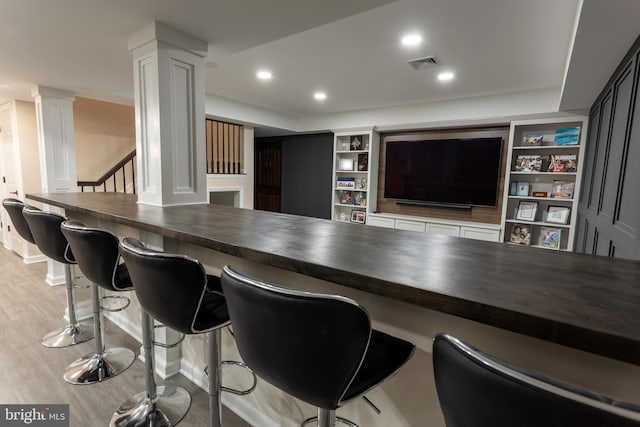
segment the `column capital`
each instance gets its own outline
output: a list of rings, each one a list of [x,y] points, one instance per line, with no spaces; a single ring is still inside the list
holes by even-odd
[[[52,98],[63,99],[73,101],[75,100],[75,94],[72,92],[55,88],[48,87],[46,86],[39,85],[32,87],[31,94],[34,98],[39,96]]]
[[[129,35],[128,42],[128,49],[132,51],[155,41],[163,42],[174,46],[202,57],[206,57],[208,50],[208,43],[157,21],[152,21],[133,33]]]

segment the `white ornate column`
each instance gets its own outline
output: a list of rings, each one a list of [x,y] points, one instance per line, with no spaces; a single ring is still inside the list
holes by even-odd
[[[163,206],[206,203],[206,155],[205,126],[204,57],[208,49],[208,44],[160,23],[153,22],[129,36],[129,50],[133,53],[136,125],[136,140],[138,175],[138,203]]]
[[[75,149],[73,111],[74,93],[44,86],[37,86],[32,89],[32,95],[35,101],[42,187],[42,192],[77,192],[76,154]],[[64,265],[48,260],[48,271],[46,281],[51,285],[59,285],[65,283]],[[45,210],[60,213],[60,209],[45,205]]]

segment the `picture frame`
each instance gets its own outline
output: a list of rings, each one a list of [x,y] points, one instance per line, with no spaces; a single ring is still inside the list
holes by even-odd
[[[551,205],[547,207],[546,222],[552,223],[563,224],[568,224],[570,213],[570,208],[565,206],[551,206]]]
[[[363,135],[355,135],[350,137],[350,150],[353,151],[359,151],[363,149]]]
[[[543,135],[537,134],[525,134],[523,137],[522,141],[521,146],[525,147],[528,146],[542,146],[543,144]]]
[[[525,224],[516,224],[518,223],[512,225],[511,231],[510,238],[509,242],[512,243],[529,246],[531,242],[531,230],[529,225]]]
[[[358,153],[357,170],[360,171],[368,171],[368,153],[360,153],[359,155]]]
[[[563,181],[555,180],[553,183],[550,198],[567,199],[572,199],[574,194],[575,186],[575,182],[571,181]]]
[[[541,227],[539,241],[539,245],[545,249],[560,250],[562,230],[558,228]]]
[[[538,206],[538,202],[528,201],[520,201],[517,210],[515,219],[521,221],[531,221],[531,222],[535,221]]]
[[[340,158],[338,161],[338,170],[341,171],[353,171],[354,169],[354,159],[348,158]]]
[[[517,182],[516,191],[516,196],[529,196],[530,184],[529,182],[522,181],[518,181],[520,182]]]
[[[351,191],[347,190],[340,190],[339,193],[339,202],[340,204],[344,204],[353,205],[354,203],[354,199]]]
[[[351,212],[351,217],[350,221],[355,223],[359,223],[364,224],[366,219],[366,213],[365,211],[353,209]]]
[[[349,177],[338,177],[336,184],[336,188],[339,189],[355,189],[355,178]]]

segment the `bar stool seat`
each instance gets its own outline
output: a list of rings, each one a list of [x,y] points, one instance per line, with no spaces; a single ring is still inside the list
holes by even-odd
[[[640,427],[640,407],[626,403],[616,401],[606,396],[516,367],[481,351],[448,334],[440,334],[435,337],[433,347],[433,363],[437,393],[447,427],[610,427]]]
[[[94,320],[95,351],[76,360],[67,367],[64,374],[64,379],[68,382],[74,384],[91,384],[104,381],[117,375],[131,366],[135,359],[135,355],[132,350],[120,347],[105,349],[104,340],[100,288],[115,292],[134,291],[126,266],[120,262],[117,236],[105,230],[88,227],[79,221],[67,220],[61,224],[61,231],[66,238],[70,246],[80,270],[92,284],[92,300]],[[125,303],[124,307],[130,303],[127,297],[121,297]]]
[[[58,330],[47,334],[42,340],[42,344],[47,347],[58,348],[74,345],[94,338],[92,328],[77,321],[75,305],[75,297],[72,267],[76,262],[73,254],[65,237],[62,233],[60,226],[67,219],[63,216],[55,213],[43,211],[32,206],[25,206],[22,212],[37,246],[42,253],[51,259],[64,265],[69,323]]]
[[[2,203],[10,218],[15,230],[21,238],[30,243],[35,245],[36,243],[22,212],[23,209],[27,206],[32,206],[26,204],[20,200],[12,198],[3,199]]]
[[[165,389],[156,388],[153,370],[153,348],[151,342],[152,318],[183,334],[208,334],[209,365],[209,387],[210,425],[217,427],[222,426],[220,394],[221,390],[220,377],[221,358],[220,329],[229,324],[229,317],[219,278],[206,273],[201,263],[187,256],[161,252],[146,248],[138,239],[124,238],[120,243],[120,252],[129,270],[136,294],[143,310],[143,335],[146,358],[147,380],[146,391],[134,397],[120,407],[113,416],[110,425],[119,427],[160,426],[176,425],[186,414],[190,404],[190,395],[182,388],[172,388],[169,393],[162,394]]]
[[[221,281],[240,354],[245,363],[261,378],[293,396],[318,408],[318,426],[325,427],[333,426],[337,419],[334,411],[346,402],[362,395],[369,390],[394,375],[412,356],[416,346],[406,341],[372,329],[369,316],[365,309],[352,299],[341,296],[298,291],[277,286],[242,274],[228,266],[224,266]],[[349,425],[354,425],[349,420],[338,419]]]

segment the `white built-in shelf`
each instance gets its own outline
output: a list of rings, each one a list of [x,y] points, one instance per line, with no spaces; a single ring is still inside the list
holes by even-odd
[[[529,172],[523,172],[511,171],[510,174],[513,175],[537,175],[558,176],[575,176],[578,174],[575,172],[535,172],[537,171]]]
[[[562,145],[554,146],[550,145],[548,146],[515,146],[514,145],[513,150],[534,150],[538,151],[542,149],[545,150],[547,149],[552,150],[560,149],[561,150],[575,149],[579,149],[581,145]]]
[[[571,203],[575,200],[572,197],[571,199],[565,198],[557,198],[545,197],[523,196],[508,196],[509,199],[531,200],[534,201],[540,200],[542,201],[567,202]]]
[[[521,220],[509,219],[505,222],[510,223],[527,224],[545,226],[559,228],[569,228],[572,227],[568,224],[564,224],[552,223],[540,221],[527,221]]]

